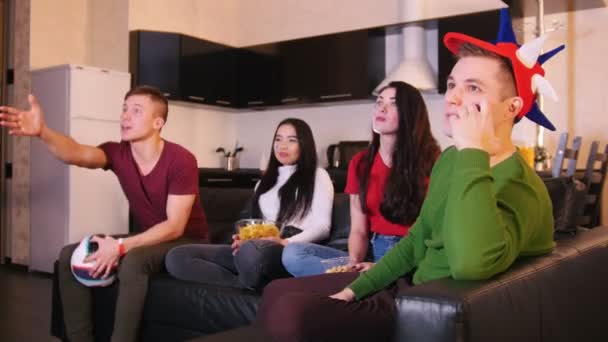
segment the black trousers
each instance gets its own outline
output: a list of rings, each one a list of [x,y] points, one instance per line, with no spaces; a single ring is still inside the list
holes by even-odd
[[[193,243],[192,239],[183,238],[151,246],[136,248],[125,255],[119,264],[117,276],[119,284],[119,291],[117,299],[112,341],[136,341],[148,286],[149,276],[164,270],[164,260],[166,253],[172,248],[187,243]],[[71,255],[78,244],[72,244],[64,247],[60,253],[58,274],[61,297],[64,313],[64,320],[68,337],[71,342],[93,341],[92,300],[91,289],[79,283],[71,273],[70,264]]]
[[[228,286],[236,288],[245,288],[257,290],[262,288],[272,280],[290,276],[283,266],[281,260],[283,246],[271,241],[255,239],[245,242],[240,248],[237,254],[233,255],[230,245],[195,244],[180,246],[173,249],[166,256],[166,268],[171,275],[179,279],[221,286]]]
[[[339,273],[289,279],[283,279],[274,281],[265,288],[262,301],[255,323],[260,326],[273,337],[276,342],[299,341],[313,341],[317,342],[328,341],[390,341],[393,335],[396,307],[393,294],[398,290],[396,286],[376,293],[364,299],[348,302],[332,299],[327,296],[338,292],[357,278],[358,273]],[[409,286],[404,282],[400,287]]]

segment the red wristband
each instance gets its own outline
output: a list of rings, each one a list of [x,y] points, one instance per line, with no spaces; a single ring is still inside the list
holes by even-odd
[[[118,245],[119,257],[121,257],[125,255],[126,254],[125,245],[124,247],[124,242],[123,238],[119,238],[118,241]]]

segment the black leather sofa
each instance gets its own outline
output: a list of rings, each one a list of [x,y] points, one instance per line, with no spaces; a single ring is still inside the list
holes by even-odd
[[[408,289],[395,300],[400,311],[393,341],[608,341],[608,315],[604,314],[608,306],[608,272],[604,271],[608,263],[608,227],[599,227],[590,230],[578,229],[576,233],[558,233],[557,249],[549,255],[532,258],[521,258],[505,273],[486,281],[457,281],[450,279],[441,279]],[[255,316],[260,294],[255,292],[210,286],[176,280],[165,274],[160,274],[151,280],[142,322],[141,341],[180,341],[224,331],[215,335],[203,337],[203,341],[264,341],[268,338],[254,326],[247,326]],[[202,188],[203,205],[208,215],[214,242],[227,242],[231,233],[233,222],[252,190]],[[116,286],[94,290],[95,333],[98,341],[108,341],[111,332]],[[572,209],[578,202],[567,194],[569,187],[568,179],[546,180],[554,205],[554,213],[561,228],[569,224],[563,220],[575,220]],[[335,195],[331,244],[344,248],[350,224],[348,198],[344,193]],[[59,295],[54,286],[51,334],[65,340]]]
[[[202,335],[211,334],[245,325],[254,319],[261,293],[252,291],[206,285],[173,279],[169,274],[159,274],[151,279],[143,316],[141,335],[141,341],[181,341]],[[233,225],[253,193],[253,189],[233,188],[201,187],[202,204],[207,215],[210,231],[211,243],[230,243],[233,230]],[[95,332],[96,341],[110,341],[117,291],[117,287],[115,283],[111,287],[93,289]],[[349,199],[345,193],[336,193],[334,199],[331,236],[326,243],[336,248],[346,250],[350,226]],[[56,276],[53,280],[53,297],[51,318],[51,334],[67,342],[64,330],[63,315]]]

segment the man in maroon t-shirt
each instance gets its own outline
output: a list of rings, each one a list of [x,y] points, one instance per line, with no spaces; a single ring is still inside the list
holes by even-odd
[[[87,257],[86,261],[95,261],[95,266],[90,275],[96,277],[106,277],[118,265],[119,292],[112,341],[135,341],[144,304],[149,276],[164,269],[164,257],[167,251],[180,244],[207,241],[207,223],[201,204],[198,185],[198,168],[195,156],[182,147],[161,138],[160,132],[167,119],[168,107],[167,99],[154,87],[137,87],[126,93],[121,116],[121,143],[107,142],[97,147],[82,145],[71,138],[46,127],[42,109],[32,94],[29,98],[31,110],[23,111],[9,107],[0,107],[0,125],[8,127],[11,135],[40,137],[54,156],[68,164],[94,169],[99,168],[112,171],[116,174],[130,205],[130,211],[139,227],[140,232],[121,238],[95,236],[92,240],[98,243],[98,250]],[[71,255],[77,244],[63,247],[59,260],[59,285],[62,301],[68,338],[72,341],[93,341],[92,302],[90,290],[77,282],[71,273],[70,264]]]

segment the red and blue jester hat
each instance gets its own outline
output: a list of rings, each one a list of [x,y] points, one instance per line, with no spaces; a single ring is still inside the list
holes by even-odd
[[[502,8],[500,14],[500,26],[496,42],[486,42],[464,34],[452,32],[447,33],[444,37],[444,44],[453,54],[457,54],[461,44],[469,43],[509,59],[512,65],[516,83],[517,95],[523,99],[523,107],[517,117],[517,121],[525,116],[530,120],[553,131],[555,127],[540,110],[536,102],[537,93],[549,97],[556,101],[558,100],[556,92],[548,81],[544,78],[545,72],[541,65],[564,48],[564,44],[544,54],[539,54],[546,39],[545,35],[539,37],[532,41],[521,46],[517,43],[509,15],[508,8]]]

